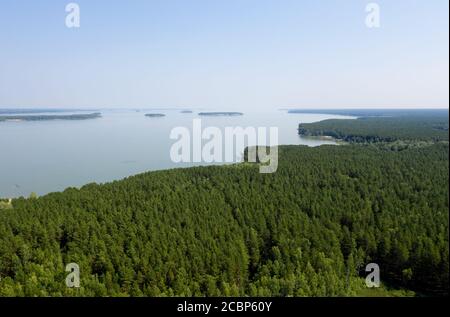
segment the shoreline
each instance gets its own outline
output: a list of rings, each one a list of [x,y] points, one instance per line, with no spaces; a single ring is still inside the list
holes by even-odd
[[[109,178],[105,180],[96,181],[94,176],[91,180],[86,181],[79,185],[71,185],[69,184],[59,189],[39,191],[39,188],[31,188],[29,192],[25,190],[16,194],[10,191],[5,192],[5,197],[11,197],[14,199],[21,197],[28,197],[31,192],[37,192],[42,194],[40,195],[45,195],[57,192],[61,192],[70,187],[80,188],[90,183],[103,184],[120,180],[144,173],[155,172],[159,172],[178,169],[185,169],[195,167],[224,166],[229,166],[235,164],[239,164],[242,162],[224,163],[213,163],[199,162],[201,163],[187,166],[171,166],[160,168],[160,167],[141,170],[136,173],[132,172],[123,176]],[[320,146],[315,144],[296,144],[288,142],[280,142],[279,145],[282,146],[284,145],[305,146],[309,148]],[[339,145],[338,140],[326,139],[315,139],[311,138],[310,140],[326,141],[330,142],[331,141],[336,143],[332,145]],[[336,116],[340,119],[347,119],[347,117],[333,114],[327,114],[337,119]],[[299,136],[307,140],[308,138],[298,135],[297,131],[294,126],[292,131],[293,135]],[[318,122],[330,119],[328,118],[324,118],[313,122]],[[137,114],[137,118],[143,116],[143,114]],[[129,112],[135,112],[132,108]],[[23,188],[30,187],[25,185],[24,184]],[[320,115],[327,115],[325,114],[317,114]],[[180,111],[174,110],[178,113]],[[171,117],[167,115],[166,118]],[[296,120],[298,123],[300,120]],[[52,188],[58,187],[56,186]]]

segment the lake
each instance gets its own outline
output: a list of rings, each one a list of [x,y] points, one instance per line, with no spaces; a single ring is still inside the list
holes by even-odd
[[[285,145],[289,144],[315,146],[326,144],[336,144],[331,140],[322,140],[303,138],[297,134],[298,123],[314,122],[334,118],[353,118],[344,116],[321,114],[289,114],[285,111],[272,111],[255,113],[245,112],[243,116],[199,116],[197,111],[182,114],[180,110],[140,110],[101,110],[103,116],[99,119],[85,120],[20,121],[0,122],[0,197],[10,197],[27,196],[32,192],[42,195],[54,191],[60,191],[68,187],[78,187],[91,182],[103,183],[148,171],[208,164],[174,163],[170,157],[170,148],[176,141],[169,138],[172,128],[180,126],[192,129],[193,119],[201,118],[203,127],[213,126],[222,129],[226,127],[278,127],[279,135],[279,144]],[[164,113],[165,117],[145,117],[146,113]]]

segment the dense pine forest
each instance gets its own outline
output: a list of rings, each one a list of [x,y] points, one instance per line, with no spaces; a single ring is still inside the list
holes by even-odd
[[[301,123],[298,130],[300,135],[309,136],[329,136],[352,143],[377,143],[384,142],[393,145],[406,144],[414,146],[428,145],[428,144],[440,141],[448,141],[448,131],[449,127],[448,116],[448,111],[440,110],[430,111],[411,111],[407,113],[400,111],[366,111],[342,112],[351,115],[371,114],[371,116],[364,115],[355,120],[343,120],[337,119],[305,124]]]
[[[260,174],[257,164],[248,163],[151,172],[103,185],[90,184],[78,189],[72,188],[38,198],[14,199],[11,205],[0,210],[0,296],[297,296],[356,296],[364,289],[365,265],[372,262],[379,264],[383,287],[408,290],[420,295],[447,295],[449,290],[448,200],[449,178],[448,120],[430,121],[420,124],[400,123],[379,118],[352,120],[353,124],[339,125],[335,119],[319,124],[331,126],[326,131],[340,131],[339,136],[345,139],[348,127],[352,126],[352,135],[365,136],[348,138],[348,145],[311,148],[303,146],[283,146],[279,148],[280,162],[275,174]],[[80,265],[81,287],[76,289],[67,288],[65,266],[72,261]],[[409,146],[398,147],[399,140]]]

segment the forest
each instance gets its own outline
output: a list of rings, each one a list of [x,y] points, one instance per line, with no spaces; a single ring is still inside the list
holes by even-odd
[[[305,136],[328,136],[349,142],[360,143],[374,143],[399,141],[416,143],[419,141],[431,143],[439,141],[448,141],[448,111],[432,112],[412,112],[414,115],[405,115],[401,112],[390,112],[391,116],[363,116],[356,119],[334,119],[311,123],[300,123],[298,130],[299,134]],[[379,114],[387,114],[388,112],[382,112]]]
[[[0,122],[5,121],[11,120],[30,121],[37,121],[60,120],[83,120],[101,118],[101,113],[95,112],[97,113],[81,114],[60,114],[56,115],[54,114],[50,115],[44,114],[36,114],[26,115],[22,114],[18,115],[12,115],[0,116]]]
[[[320,129],[337,132],[340,138],[351,129],[353,142],[343,146],[325,145],[314,148],[303,146],[280,146],[279,151],[279,167],[275,174],[260,174],[258,164],[245,162],[232,165],[188,168],[145,173],[102,185],[89,184],[79,189],[73,188],[39,197],[13,199],[11,208],[0,209],[0,296],[361,296],[365,291],[366,263],[379,264],[383,288],[398,290],[400,295],[443,296],[449,293],[448,196],[449,188],[448,133],[444,123],[431,119],[416,126],[412,117],[399,125],[399,119],[376,119],[354,120],[341,125],[334,121],[302,126],[306,129]],[[67,288],[65,266],[73,262],[80,266],[80,288]],[[389,141],[413,142],[424,142],[419,146],[407,146],[400,151],[377,145]]]

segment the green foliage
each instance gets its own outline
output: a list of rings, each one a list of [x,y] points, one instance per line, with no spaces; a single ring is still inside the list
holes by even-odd
[[[406,289],[393,289],[382,284],[379,288],[369,288],[365,287],[364,281],[360,281],[360,289],[356,291],[355,296],[360,297],[410,297],[419,296],[421,295],[414,292]]]
[[[397,116],[385,118],[383,117],[364,117],[353,120],[352,119],[346,120],[336,119],[323,121],[314,123],[300,124],[298,130],[300,135],[309,136],[330,136],[347,142],[358,143],[377,143],[382,142],[386,148],[386,142],[391,149],[403,149],[412,145],[416,146],[424,146],[430,143],[440,141],[448,141],[448,112],[446,116],[428,116],[425,118],[418,116]]]
[[[424,147],[411,148],[398,152],[354,145],[311,148],[296,146],[281,146],[278,172],[271,174],[260,174],[257,164],[244,163],[233,166],[180,169],[147,173],[103,185],[89,184],[79,190],[71,188],[34,199],[17,199],[13,200],[14,210],[0,210],[0,296],[243,296],[336,296],[359,295],[365,264],[374,262],[380,265],[382,279],[397,287],[403,287],[429,294],[448,294],[448,145],[435,144]],[[81,274],[81,289],[70,289],[65,286],[65,265],[72,262],[79,263]]]
[[[34,192],[32,192],[29,197],[30,199],[34,199],[38,198],[38,195]]]

